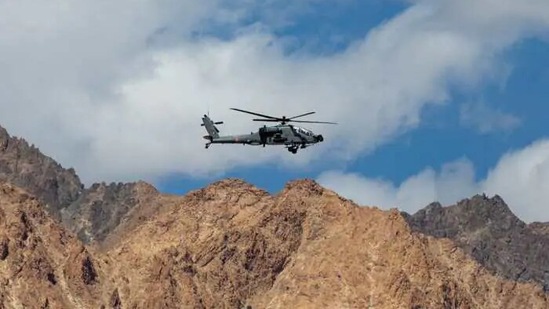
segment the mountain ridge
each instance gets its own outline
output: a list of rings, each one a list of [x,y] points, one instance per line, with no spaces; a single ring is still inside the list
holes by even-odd
[[[44,203],[45,210],[56,220],[63,223],[85,243],[102,240],[109,232],[113,230],[130,210],[139,203],[139,187],[145,184],[141,181],[126,183],[94,183],[88,189],[84,186],[73,168],[65,168],[51,158],[43,154],[34,145],[30,145],[25,139],[11,136],[6,129],[0,126],[0,179],[17,185],[31,193]]]
[[[15,307],[14,299],[32,307],[46,304],[53,307],[112,308],[164,308],[185,307],[210,308],[347,307],[351,308],[372,306],[384,308],[516,308],[521,306],[547,308],[549,300],[539,285],[504,280],[490,274],[449,239],[439,239],[414,232],[397,209],[386,211],[373,207],[361,207],[310,180],[290,181],[280,193],[272,195],[243,181],[228,178],[183,196],[160,196],[162,207],[156,208],[130,231],[119,230],[123,237],[115,239],[106,247],[100,248],[81,244],[76,237],[49,218],[38,202],[19,189],[2,190],[9,184],[0,184],[0,203],[27,214],[28,220],[19,220],[16,210],[5,213],[18,221],[22,231],[10,229],[10,224],[0,226],[0,231],[15,231],[8,239],[44,239],[50,246],[25,244],[18,252],[22,256],[36,257],[24,265],[23,278],[4,271],[6,265],[14,265],[12,252],[0,264],[0,282],[9,282],[0,287],[0,294],[11,296],[3,301],[5,306]],[[31,282],[36,287],[33,295],[23,294],[21,285],[12,282]],[[44,261],[37,269],[34,260]],[[126,221],[139,220],[136,215]]]
[[[373,207],[361,207],[308,179],[289,181],[278,194],[271,194],[243,180],[232,178],[221,180],[182,196],[163,194],[147,182],[119,183],[96,183],[84,189],[73,169],[65,169],[22,139],[12,137],[0,129],[0,189],[0,203],[18,210],[32,205],[29,215],[18,215],[7,224],[0,227],[0,286],[1,302],[16,306],[13,300],[34,306],[113,307],[160,308],[182,305],[200,308],[221,307],[335,306],[348,307],[377,305],[390,308],[410,307],[511,308],[527,304],[533,308],[548,308],[546,264],[549,223],[525,224],[514,215],[500,196],[477,195],[446,208],[435,202],[412,215],[393,209],[386,211]],[[26,297],[13,281],[36,285],[38,293]],[[55,230],[34,235],[35,231],[50,231],[42,226],[44,222]],[[45,248],[42,238],[53,244],[51,249]],[[24,239],[17,243],[9,239]]]
[[[440,238],[447,238],[451,239],[489,270],[494,273],[509,279],[524,282],[532,280],[543,285],[545,291],[549,293],[549,249],[549,224],[538,222],[527,224],[514,215],[503,199],[498,194],[491,198],[484,195],[476,195],[471,198],[462,200],[454,205],[443,207],[437,203],[433,203],[412,215],[402,213],[414,231]]]
[[[384,211],[374,207],[361,207],[310,180],[297,180],[288,183],[281,192],[272,195],[242,180],[225,179],[182,196],[161,196],[162,200],[146,219],[141,221],[130,230],[118,230],[124,237],[106,238],[107,246],[97,251],[103,254],[98,266],[112,276],[119,300],[124,306],[146,308],[161,304],[166,307],[183,306],[201,308],[223,307],[238,308],[317,307],[362,307],[372,305],[388,308],[417,307],[511,308],[526,304],[533,308],[544,308],[549,302],[539,286],[503,280],[491,275],[448,239],[442,240],[414,233],[397,210]],[[144,290],[137,288],[152,283],[154,288]],[[133,215],[127,222],[139,218]]]
[[[60,209],[66,207],[80,195],[83,188],[82,184],[74,169],[65,169],[59,164],[51,158],[41,153],[39,149],[34,146],[29,144],[25,139],[10,136],[6,129],[0,126],[0,180],[8,181],[26,189],[44,202],[47,207],[48,212],[55,218],[60,220]]]

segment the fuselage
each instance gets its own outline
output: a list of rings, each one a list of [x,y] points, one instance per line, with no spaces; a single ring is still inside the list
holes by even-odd
[[[257,131],[249,134],[220,136],[215,138],[211,138],[211,143],[220,144],[237,144],[260,145],[276,145],[299,146],[303,148],[307,145],[323,141],[323,137],[320,135],[316,135],[311,131],[301,127],[290,125],[279,125],[275,126],[264,126]]]

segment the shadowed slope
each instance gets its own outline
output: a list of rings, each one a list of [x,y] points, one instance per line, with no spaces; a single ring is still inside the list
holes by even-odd
[[[516,217],[502,199],[498,196],[491,198],[478,195],[470,199],[466,199],[453,206],[443,207],[438,203],[434,203],[412,215],[405,215],[413,230],[436,237],[445,237],[454,240],[462,249],[473,257],[482,265],[495,274],[512,280],[537,282],[543,285],[545,290],[549,291],[549,232],[548,223],[535,223],[527,225]]]
[[[65,169],[51,158],[42,154],[38,148],[30,145],[23,139],[11,137],[5,129],[0,126],[0,181],[6,181],[14,184],[24,189],[35,196],[42,201],[50,215],[59,220],[61,219],[60,211],[72,203],[80,194],[83,189],[83,185],[73,169]]]
[[[10,136],[4,128],[0,127],[0,179],[15,184],[38,198],[48,213],[59,222],[63,222],[66,227],[78,235],[83,242],[88,243],[95,241],[100,241],[118,225],[129,211],[140,203],[148,203],[158,192],[151,186],[142,182],[105,184],[101,183],[94,184],[89,188],[85,188],[73,169],[66,169],[49,157],[40,152],[38,148],[30,145],[23,139]]]

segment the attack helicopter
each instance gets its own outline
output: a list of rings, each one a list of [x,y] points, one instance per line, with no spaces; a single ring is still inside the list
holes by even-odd
[[[208,141],[205,146],[206,150],[212,144],[238,144],[259,146],[274,145],[282,145],[286,147],[290,153],[296,154],[298,149],[302,149],[323,141],[324,139],[321,134],[316,134],[312,131],[308,129],[290,124],[290,122],[301,123],[338,124],[334,122],[297,120],[294,119],[306,116],[316,113],[310,112],[288,118],[287,116],[276,117],[235,108],[230,108],[233,110],[261,117],[253,119],[253,121],[270,122],[279,122],[279,124],[272,126],[265,125],[256,131],[249,134],[220,136],[220,132],[216,125],[223,124],[223,121],[215,122],[207,115],[203,115],[201,126],[204,126],[208,134],[202,137]]]

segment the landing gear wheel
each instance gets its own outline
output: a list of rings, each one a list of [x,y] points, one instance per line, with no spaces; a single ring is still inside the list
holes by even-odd
[[[298,147],[292,146],[294,147],[289,147],[288,150],[289,151],[294,154],[296,154],[298,149]]]

